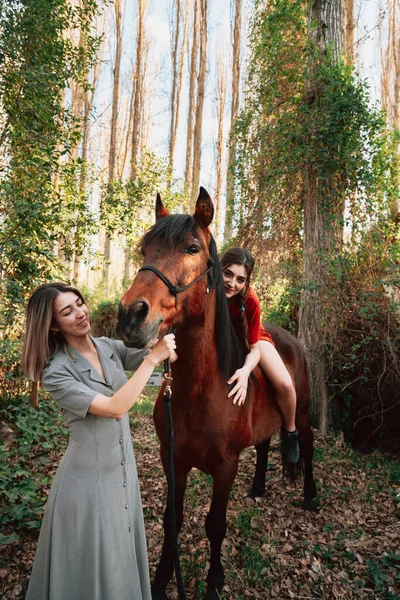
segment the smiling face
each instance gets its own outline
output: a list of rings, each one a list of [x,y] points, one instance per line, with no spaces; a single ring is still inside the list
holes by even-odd
[[[246,269],[244,265],[235,264],[231,264],[224,268],[222,272],[224,283],[226,296],[228,300],[233,298],[243,290],[247,282],[248,276]]]
[[[74,337],[84,337],[90,332],[91,327],[88,308],[81,298],[73,292],[61,292],[55,298],[53,304],[53,322],[50,329],[58,332],[62,334],[67,343]]]

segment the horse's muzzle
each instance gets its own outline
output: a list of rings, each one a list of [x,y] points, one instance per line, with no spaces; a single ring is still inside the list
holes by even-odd
[[[144,300],[135,302],[127,308],[123,307],[120,303],[118,310],[117,316],[116,335],[123,341],[126,346],[139,348],[146,347],[157,335],[160,326],[163,320],[162,317],[151,322],[147,320],[150,310],[150,305]]]

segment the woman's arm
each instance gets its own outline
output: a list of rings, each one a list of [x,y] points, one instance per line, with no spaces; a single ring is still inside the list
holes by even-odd
[[[173,362],[177,357],[175,351],[176,346],[175,339],[173,334],[169,334],[160,340],[151,351],[144,359],[142,363],[133,375],[113,396],[109,397],[99,394],[94,397],[89,407],[88,412],[95,415],[105,417],[120,418],[126,414],[136,401],[142,392],[149,378],[155,367],[163,360],[169,357]]]
[[[237,382],[228,394],[228,398],[233,397],[233,404],[242,405],[245,401],[247,393],[248,381],[250,374],[260,361],[260,355],[259,344],[257,343],[250,345],[250,351],[246,356],[244,364],[242,368],[237,370],[228,381],[229,386],[235,382]]]

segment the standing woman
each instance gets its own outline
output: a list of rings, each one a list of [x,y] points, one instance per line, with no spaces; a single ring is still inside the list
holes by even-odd
[[[227,384],[235,384],[227,397],[233,397],[233,403],[243,404],[247,394],[248,379],[253,369],[258,364],[274,388],[278,405],[282,415],[284,426],[282,433],[283,451],[286,458],[290,463],[297,463],[299,459],[298,433],[295,424],[296,402],[296,393],[291,377],[274,345],[272,338],[264,329],[261,322],[260,302],[255,292],[250,286],[250,280],[254,265],[254,259],[248,250],[239,247],[235,247],[228,250],[221,258],[221,264],[225,289],[228,305],[234,328],[243,346],[248,351],[243,367],[237,370],[230,379]]]
[[[22,361],[24,372],[34,381],[40,381],[63,411],[70,433],[70,441],[52,484],[44,516],[26,600],[151,600],[145,533],[137,473],[130,432],[128,412],[141,393],[155,366],[168,357],[176,359],[174,335],[165,336],[150,351],[126,348],[122,342],[104,337],[96,339],[90,336],[91,325],[87,306],[81,293],[75,287],[56,282],[42,285],[32,294],[27,307],[25,340]],[[138,369],[128,381],[124,369]]]

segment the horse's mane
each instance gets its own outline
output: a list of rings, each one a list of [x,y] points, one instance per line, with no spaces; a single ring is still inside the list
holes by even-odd
[[[211,235],[209,247],[210,258],[209,262],[213,267],[212,274],[209,280],[209,287],[216,290],[216,308],[215,335],[219,369],[227,381],[237,369],[243,366],[245,358],[245,353],[235,332],[229,312],[217,249],[213,236]],[[199,231],[199,226],[191,215],[169,215],[157,221],[149,231],[142,238],[139,245],[143,248],[155,240],[167,245],[171,251],[176,250],[184,244],[189,234],[196,235]]]

